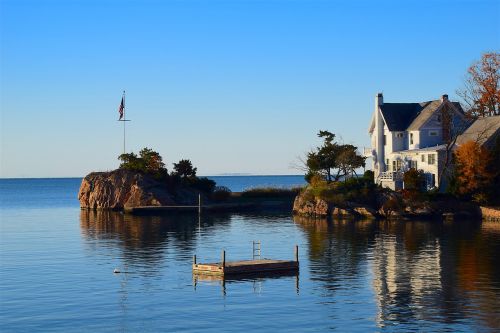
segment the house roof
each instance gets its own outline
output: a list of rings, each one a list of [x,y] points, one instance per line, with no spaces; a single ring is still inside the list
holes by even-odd
[[[383,115],[385,121],[390,131],[405,131],[412,121],[417,115],[421,108],[420,103],[385,103],[380,105],[380,109]]]
[[[482,145],[490,143],[497,135],[500,135],[500,115],[496,116],[486,117],[480,118],[474,121],[470,127],[468,128],[460,135],[457,138],[456,144],[461,145],[469,141],[475,141]]]
[[[421,109],[408,127],[407,130],[418,130],[432,115],[436,109],[438,109],[442,103],[440,100],[435,100],[428,102],[420,103]]]
[[[435,100],[418,103],[385,103],[379,106],[388,127],[390,131],[418,130],[432,115],[442,104],[442,100]],[[459,102],[450,102],[458,111],[463,112]]]

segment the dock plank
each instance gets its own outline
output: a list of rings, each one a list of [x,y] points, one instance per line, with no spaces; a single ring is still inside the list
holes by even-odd
[[[199,263],[193,264],[193,272],[206,274],[229,275],[242,274],[260,272],[283,271],[295,271],[299,269],[299,261],[266,259],[259,259],[257,260],[246,260],[227,262],[226,261],[224,266],[222,263]]]

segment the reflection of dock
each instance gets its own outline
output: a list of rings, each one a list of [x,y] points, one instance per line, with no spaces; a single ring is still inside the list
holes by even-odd
[[[262,291],[262,283],[266,280],[285,278],[294,278],[295,292],[299,295],[299,271],[294,271],[268,272],[251,273],[223,276],[225,275],[218,275],[198,273],[193,274],[193,284],[195,291],[199,283],[202,283],[212,285],[220,285],[224,296],[226,296],[226,284],[230,284],[232,282],[247,282],[252,284],[254,292],[260,294]]]
[[[286,260],[258,259],[226,262],[225,257],[225,251],[222,251],[222,255],[221,262],[213,263],[196,263],[196,256],[193,257],[193,273],[205,275],[214,275],[225,276],[256,273],[266,273],[270,272],[274,273],[299,271],[298,251],[298,247],[295,245],[295,261]]]

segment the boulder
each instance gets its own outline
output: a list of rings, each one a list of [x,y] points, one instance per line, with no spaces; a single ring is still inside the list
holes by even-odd
[[[293,212],[299,215],[306,216],[314,216],[321,217],[327,216],[331,209],[330,205],[326,201],[319,199],[310,199],[304,198],[304,196],[300,194],[295,198],[293,208]]]
[[[331,215],[335,217],[353,217],[353,211],[344,208],[336,207],[334,208],[333,209]]]
[[[377,213],[373,208],[365,206],[361,206],[359,207],[354,207],[353,209],[355,212],[363,217],[368,218],[375,218],[377,217]]]
[[[96,209],[109,209],[118,210],[142,206],[158,206],[175,204],[173,197],[167,190],[165,186],[150,176],[128,170],[123,170],[120,169],[109,172],[93,172],[86,176],[82,181],[78,195],[81,208]]]

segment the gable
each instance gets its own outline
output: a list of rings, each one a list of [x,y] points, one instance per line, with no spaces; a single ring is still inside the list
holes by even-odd
[[[435,111],[439,109],[442,103],[439,99],[434,101],[419,103],[422,108],[420,110],[415,118],[407,128],[408,131],[413,131],[418,130],[426,123],[427,123],[432,116],[435,112]]]

